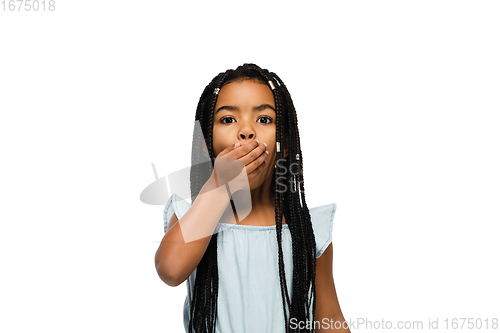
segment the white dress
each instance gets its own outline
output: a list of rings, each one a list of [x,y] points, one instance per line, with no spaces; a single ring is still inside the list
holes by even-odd
[[[255,226],[219,223],[217,228],[219,288],[218,293],[218,305],[216,325],[216,333],[285,332],[285,326],[278,266],[278,247],[276,233],[276,226]],[[316,244],[316,258],[320,257],[332,240],[333,219],[336,209],[336,203],[309,208]],[[282,228],[282,239],[283,255],[288,292],[291,300],[293,270],[291,235],[287,223]],[[164,210],[164,223],[166,232],[167,225],[174,212],[179,220],[186,213],[191,205],[174,193],[167,203]],[[187,294],[184,306],[184,326],[187,333],[190,313],[190,301],[195,280],[196,268],[187,280]]]

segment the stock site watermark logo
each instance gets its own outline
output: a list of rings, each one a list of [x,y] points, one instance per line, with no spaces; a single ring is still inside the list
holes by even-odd
[[[158,177],[154,162],[152,164],[155,181],[148,185],[140,194],[140,200],[145,204],[165,206],[171,197],[173,205],[185,207],[191,205],[187,200],[194,201],[191,191],[191,182],[190,177],[192,168],[196,167],[201,174],[211,174],[214,168],[217,175],[217,184],[208,184],[204,191],[200,192],[196,197],[205,196],[207,202],[215,204],[218,197],[215,192],[222,192],[231,199],[231,204],[228,204],[220,220],[225,221],[229,224],[235,224],[248,216],[251,211],[252,206],[249,183],[244,163],[238,159],[228,158],[216,158],[213,167],[204,138],[199,121],[195,121],[194,137],[196,141],[194,147],[202,147],[203,154],[194,162],[192,166],[176,171],[164,177]],[[209,236],[223,230],[219,224],[213,231],[209,226],[205,226],[199,223],[194,224],[188,220],[184,221],[181,217],[179,223],[185,243]]]
[[[5,12],[21,12],[19,11],[28,12],[42,12],[55,11],[56,7],[56,1],[54,0],[2,0],[0,3],[0,11]]]
[[[289,164],[291,165],[287,168],[286,165],[287,159],[278,159],[275,166],[277,175],[276,181],[278,186],[277,192],[284,193],[290,191],[294,193],[298,191],[302,181],[296,183],[295,179],[301,172],[299,163],[295,162]],[[291,175],[288,179],[286,175]],[[297,183],[299,184],[297,188]]]
[[[416,330],[420,331],[424,330],[427,332],[433,330],[439,331],[458,330],[462,331],[467,330],[475,331],[483,329],[488,330],[493,330],[497,331],[500,327],[498,318],[494,317],[486,317],[482,318],[478,317],[455,318],[448,317],[444,318],[427,318],[427,320],[390,320],[382,318],[379,320],[371,320],[367,318],[349,318],[348,321],[339,321],[329,318],[323,318],[321,321],[317,320],[312,321],[308,320],[304,321],[300,321],[295,318],[290,319],[290,329],[317,329],[334,330],[347,329],[368,331],[383,330],[395,330],[398,332],[405,330],[415,331]]]

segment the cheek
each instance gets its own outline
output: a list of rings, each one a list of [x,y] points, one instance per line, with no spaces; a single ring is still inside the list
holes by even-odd
[[[215,126],[213,130],[213,148],[215,156],[217,156],[222,150],[226,148],[225,143],[225,138],[227,138],[227,135],[225,135]]]
[[[214,155],[216,156],[220,153],[222,149],[220,147],[220,143],[219,145],[218,139],[215,135],[213,138],[213,147]]]
[[[268,159],[268,163],[274,165],[276,158],[276,154],[277,154],[275,137],[272,137],[272,139],[268,139],[265,141],[267,145],[267,150],[269,153]]]
[[[269,131],[271,132],[265,134],[268,134],[263,138],[267,145],[267,150],[268,150],[270,154],[276,151],[276,134],[273,130],[273,132]]]

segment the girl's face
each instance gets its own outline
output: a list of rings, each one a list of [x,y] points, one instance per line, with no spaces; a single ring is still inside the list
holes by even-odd
[[[255,81],[245,79],[226,84],[220,89],[214,111],[213,142],[214,155],[217,156],[221,151],[235,143],[239,142],[243,145],[248,143],[255,139],[266,143],[269,154],[264,170],[254,179],[254,184],[250,184],[252,188],[260,186],[265,179],[272,174],[276,156],[276,117],[274,97],[272,91],[268,85]]]

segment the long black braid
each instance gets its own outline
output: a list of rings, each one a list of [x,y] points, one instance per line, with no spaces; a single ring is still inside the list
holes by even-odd
[[[229,70],[218,75],[207,85],[200,98],[196,113],[195,120],[200,122],[203,138],[199,137],[199,132],[195,130],[193,136],[191,180],[191,189],[192,199],[196,197],[203,186],[210,177],[215,159],[213,148],[213,123],[215,106],[220,88],[230,82],[241,79],[257,80],[271,87],[275,101],[276,109],[276,140],[282,147],[276,156],[276,162],[281,161],[280,166],[284,166],[288,172],[278,178],[278,171],[275,167],[272,185],[274,189],[276,230],[278,247],[278,262],[286,332],[314,332],[314,329],[290,329],[291,318],[304,322],[308,320],[312,321],[316,302],[315,276],[316,266],[316,244],[309,212],[305,199],[302,158],[296,112],[290,95],[283,81],[275,74],[254,64],[245,64],[233,70]],[[196,274],[191,303],[189,323],[189,333],[214,333],[217,315],[218,281],[217,246],[217,236],[211,238],[206,251],[196,269]],[[291,301],[287,287],[282,246],[282,219],[285,216],[292,238],[293,264],[292,297]],[[211,169],[198,164],[203,153],[202,143],[204,138],[211,163]],[[288,185],[285,192],[282,184],[293,184],[290,189]],[[284,147],[288,151],[285,157]]]

